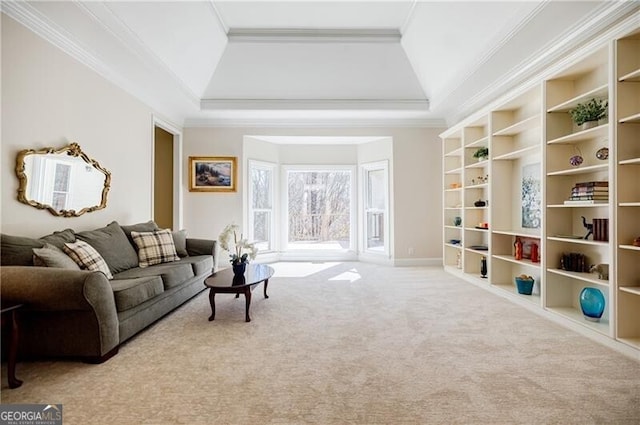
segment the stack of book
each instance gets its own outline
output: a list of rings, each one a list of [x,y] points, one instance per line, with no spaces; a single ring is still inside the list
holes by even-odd
[[[584,205],[602,203],[608,203],[609,197],[608,181],[592,181],[588,182],[581,182],[576,184],[573,188],[569,200],[564,201],[564,205]]]

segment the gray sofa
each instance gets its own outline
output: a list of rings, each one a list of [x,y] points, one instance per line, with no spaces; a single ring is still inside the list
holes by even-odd
[[[139,268],[137,248],[131,236],[131,231],[144,232],[158,230],[156,223],[150,222],[123,227],[114,221],[105,227],[91,231],[78,232],[68,229],[35,239],[1,234],[1,252],[0,283],[2,305],[17,303],[25,304],[18,315],[21,330],[18,354],[22,358],[63,357],[80,358],[89,362],[103,362],[117,353],[119,345],[205,289],[202,281],[214,272],[216,241],[186,238],[186,232],[173,232],[173,239],[180,260]],[[62,249],[65,243],[82,240],[90,244],[105,260],[113,277],[110,281],[103,272],[83,270],[73,267],[65,268],[56,264],[52,267],[34,266],[34,259],[42,261],[39,257],[33,255],[34,251],[49,244]]]

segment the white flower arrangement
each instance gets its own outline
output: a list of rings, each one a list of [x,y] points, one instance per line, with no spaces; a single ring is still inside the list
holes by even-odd
[[[258,250],[253,243],[249,243],[247,239],[243,238],[242,233],[239,240],[237,236],[237,231],[239,230],[239,226],[235,224],[228,224],[219,236],[220,247],[230,253],[230,261],[232,265],[247,263],[251,260],[255,259],[258,252]],[[232,240],[231,241],[233,235],[233,246],[231,246]]]

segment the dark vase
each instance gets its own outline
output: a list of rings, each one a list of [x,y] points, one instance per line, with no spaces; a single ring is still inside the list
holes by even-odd
[[[488,268],[487,270],[487,261],[486,257],[482,257],[481,262],[481,267],[480,271],[482,279],[487,277]]]
[[[245,272],[247,263],[240,263],[232,265],[234,275],[243,275]]]
[[[586,287],[581,291],[579,299],[582,311],[585,319],[596,322],[600,321],[605,308],[605,297],[599,289],[591,287]]]

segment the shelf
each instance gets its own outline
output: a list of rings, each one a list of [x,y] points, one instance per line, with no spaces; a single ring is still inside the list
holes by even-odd
[[[604,207],[608,207],[609,203],[607,201],[606,203],[586,204],[555,204],[547,205],[548,208],[583,208]]]
[[[623,207],[640,207],[640,202],[623,202],[618,204],[620,205],[618,206]]]
[[[485,210],[489,208],[487,206],[483,207],[477,207],[473,206],[475,207],[465,207],[465,210]]]
[[[461,250],[462,248],[462,246],[460,245],[456,245],[448,243],[443,244],[448,247],[457,249]]]
[[[578,142],[595,138],[606,138],[608,135],[608,129],[609,125],[610,124],[606,123],[595,127],[573,133],[548,141],[547,144],[572,144]]]
[[[527,130],[540,126],[540,115],[536,115],[531,117],[527,118],[505,128],[497,131],[493,133],[493,136],[511,136],[519,134]]]
[[[640,69],[637,69],[625,75],[621,76],[618,80],[620,82],[640,82]]]
[[[449,188],[443,190],[446,192],[460,192],[462,189],[462,187],[457,187],[459,188]]]
[[[488,160],[484,160],[476,163],[473,163],[465,166],[466,169],[480,168],[484,168],[488,166],[489,161]]]
[[[547,112],[567,112],[572,109],[576,107],[579,103],[583,103],[593,98],[599,98],[608,96],[608,85],[606,84],[601,86],[587,92],[579,95],[562,103],[548,109],[547,108]]]
[[[492,286],[513,294],[537,305],[540,305],[540,294],[535,294],[529,295],[519,294],[515,285],[516,284],[510,284],[496,283],[491,285]]]
[[[485,232],[489,229],[483,229],[472,227],[468,227],[464,229],[468,231]]]
[[[604,319],[598,322],[592,322],[585,319],[581,311],[576,308],[570,307],[547,307],[548,310],[563,316],[575,322],[586,326],[598,332],[609,336],[609,321]]]
[[[640,158],[634,158],[630,159],[624,160],[619,161],[619,165],[640,165]]]
[[[618,290],[625,292],[635,295],[636,295],[640,296],[640,287],[635,287],[623,286],[618,288],[620,289]]]
[[[470,248],[465,248],[465,252],[466,251],[478,254],[484,256],[488,256],[490,255],[488,250],[477,250]]]
[[[590,273],[574,272],[564,270],[560,269],[556,269],[548,268],[547,271],[555,274],[586,282],[597,285],[608,287],[610,281],[598,279],[595,274]]]
[[[538,150],[540,146],[532,146],[524,148],[518,150],[499,155],[494,158],[494,160],[511,160],[521,158],[527,156],[533,152]]]
[[[512,263],[531,267],[539,269],[541,264],[540,262],[535,263],[530,260],[526,259],[520,260],[516,260],[513,256],[507,255],[492,255],[492,257],[500,260],[505,261]]]
[[[462,227],[460,226],[448,225],[443,226],[446,228],[455,229],[462,229]]]
[[[632,338],[625,338],[619,337],[618,340],[636,349],[640,349],[640,337]]]
[[[488,183],[482,183],[484,184],[479,184],[467,186],[466,185],[465,189],[479,189],[488,188]]]
[[[635,251],[640,251],[640,247],[635,246],[631,245],[626,245],[622,244],[618,246],[620,247],[618,248],[623,249]]]
[[[604,247],[610,244],[607,242],[600,241],[596,241],[581,239],[565,238],[561,237],[549,236],[548,235],[547,240],[551,240],[553,241],[570,243],[586,245],[597,246],[602,246]]]
[[[446,157],[454,157],[461,156],[463,151],[461,147],[445,154],[443,155]]]
[[[632,115],[619,119],[619,123],[640,123],[640,113],[637,113]]]
[[[540,239],[540,234],[530,234],[522,231],[504,230],[493,230],[492,233],[497,234],[499,234],[511,236],[517,236]]]
[[[608,169],[608,164],[602,164],[598,165],[595,165],[583,167],[579,167],[568,169],[552,172],[547,173],[547,176],[552,176],[575,175],[592,173],[600,171],[604,171]]]
[[[488,143],[489,137],[487,136],[485,136],[481,138],[470,143],[464,146],[468,148],[473,147],[475,147],[486,146]]]

